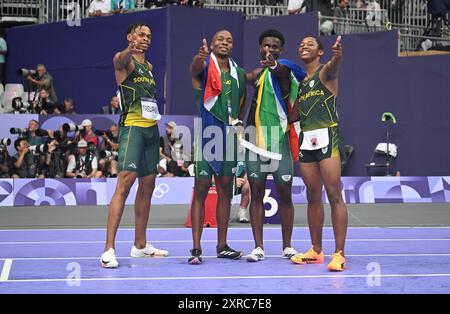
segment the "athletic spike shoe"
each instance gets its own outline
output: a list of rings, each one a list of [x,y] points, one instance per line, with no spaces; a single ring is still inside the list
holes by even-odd
[[[202,263],[202,259],[201,255],[203,250],[194,248],[190,251],[191,256],[188,259],[188,263],[192,265],[197,265]]]
[[[330,262],[327,267],[329,271],[334,271],[339,272],[344,270],[346,265],[346,260],[344,256],[342,255],[342,251],[337,251],[339,252],[334,253]]]
[[[135,258],[150,257],[165,257],[169,255],[168,251],[155,248],[154,246],[149,243],[147,243],[145,248],[141,249],[137,249],[133,244],[130,255]]]
[[[115,255],[115,250],[112,248],[108,249],[110,250],[105,251],[102,255],[100,260],[101,262],[101,266],[105,268],[117,268],[118,266],[118,262]]]
[[[312,246],[306,253],[301,253],[297,254],[292,257],[291,256],[291,261],[296,264],[312,264],[323,263],[324,261],[324,255],[323,251],[318,254],[314,251],[313,247]]]
[[[247,255],[247,261],[250,262],[255,262],[262,261],[265,259],[264,254],[264,252],[261,247],[256,247],[258,248],[253,249],[250,254]]]
[[[299,253],[293,248],[291,247],[287,247],[283,250],[282,255],[282,257],[285,258],[289,258],[289,259]]]
[[[217,257],[220,258],[238,259],[243,256],[244,253],[240,251],[237,251],[231,248],[227,245],[225,245],[225,246],[221,248],[217,247]]]

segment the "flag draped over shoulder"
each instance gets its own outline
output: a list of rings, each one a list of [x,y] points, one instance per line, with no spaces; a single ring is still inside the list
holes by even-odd
[[[206,60],[206,66],[203,77],[202,86],[202,94],[200,98],[199,114],[202,119],[202,134],[204,129],[211,126],[215,126],[221,129],[223,137],[223,155],[221,160],[208,160],[211,167],[216,174],[219,174],[221,169],[223,160],[225,160],[227,126],[229,125],[230,113],[232,118],[237,118],[239,110],[240,98],[242,92],[245,88],[245,83],[243,79],[243,71],[239,71],[237,64],[229,57],[229,65],[231,80],[231,103],[228,103],[227,98],[222,93],[223,88],[222,86],[221,71],[215,55],[212,52]],[[205,145],[212,139],[202,138],[201,143],[202,153]],[[231,114],[229,111],[229,106],[231,109]]]
[[[288,129],[288,114],[292,109],[293,105],[298,94],[298,88],[299,84],[307,74],[296,64],[286,59],[281,59],[276,62],[287,67],[291,70],[291,75],[290,94],[288,107],[283,99],[281,88],[277,79],[274,73],[270,72],[268,68],[264,69],[258,81],[258,89],[254,119],[256,131],[256,143],[251,143],[247,141],[242,141],[242,145],[246,148],[262,156],[273,159],[282,160],[281,150],[285,134]],[[295,126],[290,128],[290,134],[291,146],[293,157],[298,159],[298,134]]]

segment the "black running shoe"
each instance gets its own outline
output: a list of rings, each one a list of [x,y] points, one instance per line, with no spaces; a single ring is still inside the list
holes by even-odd
[[[225,246],[221,248],[217,247],[217,257],[220,258],[238,259],[243,256],[244,253],[239,251],[236,251],[228,246],[229,245],[225,245]]]
[[[191,255],[188,260],[188,263],[194,265],[200,264],[202,263],[202,259],[201,255],[203,250],[194,248],[190,251]]]

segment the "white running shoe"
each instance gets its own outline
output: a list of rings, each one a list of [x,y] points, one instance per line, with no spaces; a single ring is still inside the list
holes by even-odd
[[[243,223],[249,223],[250,219],[249,218],[249,213],[247,209],[245,208],[239,208],[238,215],[238,222]]]
[[[102,267],[107,268],[117,268],[118,266],[118,262],[116,258],[114,249],[112,248],[108,249],[110,250],[105,251],[102,255],[100,260],[101,262]]]
[[[169,252],[165,250],[161,250],[156,248],[152,245],[148,243],[147,243],[145,248],[141,249],[138,249],[133,245],[130,256],[136,258],[148,257],[152,257],[161,256],[165,257],[168,256]]]
[[[282,255],[282,257],[285,258],[289,258],[289,259],[293,256],[299,253],[293,248],[291,247],[287,247],[283,250]]]
[[[264,252],[260,247],[256,247],[258,248],[253,249],[250,254],[247,255],[247,261],[250,262],[255,262],[264,260]]]

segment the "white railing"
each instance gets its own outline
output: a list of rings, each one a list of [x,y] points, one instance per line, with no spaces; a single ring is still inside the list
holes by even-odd
[[[205,0],[204,8],[216,9],[241,12],[243,13],[246,19],[252,19],[267,16],[272,16],[287,15],[288,13],[287,7],[288,0],[284,0],[279,2],[274,5],[276,1],[254,0]]]
[[[388,29],[398,29],[401,36],[401,50],[414,50],[418,47],[417,43],[429,36],[437,36],[445,42],[450,38],[450,29],[441,21],[431,20],[427,8],[427,0],[377,0],[375,5],[374,0],[366,1],[351,0],[347,18],[319,17],[319,24],[326,19],[333,21],[333,33],[346,34],[378,31]],[[44,23],[85,18],[90,4],[93,0],[0,0],[0,22],[12,21],[34,23]],[[208,8],[242,12],[248,20],[265,16],[287,15],[288,0],[275,1],[271,0],[204,0],[204,7]],[[136,0],[135,10],[144,10],[144,0]]]
[[[41,0],[0,0],[0,23],[9,22],[35,23],[39,21],[42,11]]]

